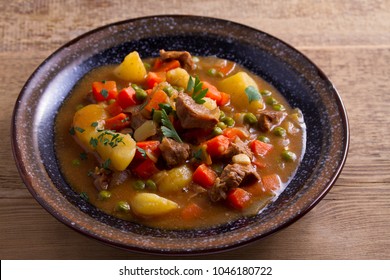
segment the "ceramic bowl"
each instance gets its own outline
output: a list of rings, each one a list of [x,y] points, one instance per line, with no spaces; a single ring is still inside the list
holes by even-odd
[[[349,130],[346,111],[338,92],[323,72],[301,53],[286,43],[264,32],[233,22],[213,18],[178,15],[137,18],[104,26],[82,35],[66,44],[55,52],[40,65],[25,84],[16,102],[12,125],[12,142],[14,156],[22,179],[33,196],[44,208],[61,222],[79,232],[107,244],[132,251],[161,254],[202,254],[222,251],[242,246],[276,232],[298,220],[321,200],[334,184],[342,169],[346,159],[349,143]],[[262,212],[256,216],[244,218],[217,227],[199,230],[160,230],[121,220],[103,213],[80,198],[66,182],[60,171],[54,148],[54,121],[59,108],[74,86],[84,75],[95,67],[107,64],[120,63],[124,56],[132,50],[136,50],[144,57],[157,56],[160,49],[187,50],[195,55],[207,56],[213,55],[237,62],[265,79],[280,91],[291,105],[302,110],[307,127],[307,140],[305,154],[296,174],[282,194]]]

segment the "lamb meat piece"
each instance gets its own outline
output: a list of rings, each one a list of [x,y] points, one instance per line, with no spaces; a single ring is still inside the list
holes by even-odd
[[[261,113],[260,114],[258,118],[258,124],[259,130],[263,132],[267,132],[271,130],[274,126],[278,125],[283,121],[287,114],[285,112],[265,111]]]
[[[210,110],[201,104],[197,104],[188,94],[180,92],[176,101],[176,112],[179,119],[182,127],[187,129],[192,128],[202,128],[206,129],[208,128],[212,128],[219,122],[220,111],[218,107],[213,110]]]
[[[240,154],[244,154],[248,156],[251,160],[253,158],[253,154],[251,150],[247,144],[242,141],[239,137],[235,137],[237,138],[232,142],[230,144],[227,150],[224,154],[223,156],[230,159],[231,158],[235,155]]]
[[[213,187],[209,190],[209,196],[212,201],[222,200],[226,198],[226,194],[229,189],[239,187],[241,184],[246,183],[251,181],[260,180],[260,177],[255,168],[251,165],[246,165],[234,163],[235,164],[228,164],[223,170],[220,176],[217,180]]]
[[[161,51],[160,49],[160,57],[163,61],[168,60],[176,59],[180,62],[181,66],[182,67],[189,70],[193,70],[195,69],[195,65],[192,59],[192,57],[190,53],[186,51],[166,51],[162,49]]]
[[[165,137],[164,137],[161,142],[159,146],[160,151],[163,158],[169,167],[173,167],[179,165],[184,164],[186,160],[190,157],[191,153],[191,151],[190,146],[186,143],[180,143],[172,139]]]
[[[97,190],[107,190],[109,186],[111,178],[111,173],[106,170],[102,168],[95,167],[94,173],[93,171],[91,174],[92,178],[94,179],[93,183]]]

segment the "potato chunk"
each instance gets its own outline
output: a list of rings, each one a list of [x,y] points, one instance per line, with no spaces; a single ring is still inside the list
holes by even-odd
[[[169,70],[166,75],[167,81],[169,83],[174,86],[176,86],[186,89],[188,82],[190,76],[186,70],[182,68],[174,68],[176,69]]]
[[[259,100],[254,100],[250,102],[247,95],[246,96],[245,90],[248,86],[252,86],[258,90],[258,87],[256,83],[247,73],[243,72],[239,72],[223,80],[218,84],[218,89],[231,95],[231,102],[233,106],[237,107],[238,110],[242,110],[247,109],[251,112],[255,112],[263,108],[264,104],[262,100],[261,95]]]
[[[141,83],[144,81],[146,74],[147,73],[144,65],[138,53],[139,52],[133,51],[126,56],[124,60],[114,71],[117,76],[122,79],[133,83]]]
[[[110,163],[107,167],[119,171],[123,171],[131,162],[135,154],[136,144],[130,135],[104,130],[104,120],[108,115],[103,106],[99,104],[91,104],[82,108],[75,113],[73,120],[73,127],[76,138],[85,149],[91,152],[96,151],[102,162]]]
[[[144,216],[153,216],[165,214],[179,208],[179,205],[175,202],[171,200],[162,197],[156,194],[150,193],[137,193],[131,201],[131,208],[134,212],[136,214]]]
[[[186,165],[180,166],[167,171],[162,171],[158,173],[154,176],[154,180],[156,183],[160,192],[164,193],[168,193],[180,191],[190,183],[192,179],[192,172],[190,168]]]

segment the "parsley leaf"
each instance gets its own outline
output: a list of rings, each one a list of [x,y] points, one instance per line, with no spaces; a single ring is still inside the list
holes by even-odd
[[[202,90],[203,84],[198,77],[197,75],[193,81],[193,79],[190,75],[188,82],[187,87],[187,92],[191,93],[192,90],[192,97],[195,102],[199,104],[201,104],[205,103],[205,100],[202,98],[204,98],[208,91],[208,89],[207,88],[203,89]]]
[[[101,95],[105,98],[107,98],[109,93],[106,89],[102,89],[100,92]]]
[[[109,157],[107,160],[103,162],[102,167],[102,168],[107,169],[109,169],[109,167],[111,163],[111,161]]]
[[[245,88],[245,94],[247,95],[249,103],[256,100],[260,100],[260,96],[261,96],[258,90],[253,86],[249,86]]]
[[[169,119],[167,114],[165,110],[163,109],[160,111],[162,112],[161,117],[161,119],[163,126],[161,126],[161,129],[164,136],[168,138],[171,138],[181,143],[183,142],[176,131],[173,125]]]
[[[80,197],[86,201],[89,201],[89,197],[87,193],[85,192],[81,192],[80,195]]]
[[[98,122],[92,122],[91,125],[91,127],[97,127],[98,126]]]

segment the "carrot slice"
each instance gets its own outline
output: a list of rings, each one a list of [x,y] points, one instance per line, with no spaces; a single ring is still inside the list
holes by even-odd
[[[208,153],[212,156],[220,156],[224,154],[228,148],[230,144],[230,142],[229,138],[228,138],[223,135],[219,135],[207,141],[206,142],[206,149]]]
[[[192,220],[198,218],[202,215],[203,211],[203,210],[200,206],[193,202],[189,204],[184,207],[181,213],[181,215],[182,219],[187,220]]]
[[[92,92],[94,97],[97,102],[100,102],[116,98],[118,93],[117,92],[116,82],[114,81],[105,81],[101,82],[93,82],[92,85]]]
[[[266,143],[263,142],[259,140],[253,140],[249,145],[253,153],[257,156],[261,156],[263,157],[267,155],[267,153],[271,151],[273,147],[273,145]]]
[[[271,174],[263,176],[262,176],[261,180],[263,185],[263,189],[265,193],[271,193],[277,190],[281,187],[281,181],[279,175],[275,174]]]
[[[250,202],[251,198],[251,194],[243,189],[241,188],[235,188],[231,190],[230,190],[227,196],[227,200],[228,202],[233,208],[241,210],[248,206]]]
[[[206,165],[204,164],[200,164],[196,169],[193,174],[193,178],[192,176],[193,181],[203,187],[208,189],[212,187],[214,184],[217,177],[216,173],[210,168]]]
[[[128,116],[126,114],[122,113],[119,114],[111,118],[105,120],[105,128],[109,130],[114,130],[118,131],[121,130],[130,125],[130,121]]]
[[[155,110],[159,110],[159,104],[162,103],[166,103],[166,102],[168,98],[167,94],[162,90],[157,90],[152,96],[150,100],[146,106],[145,107],[146,110],[150,112],[154,109]]]

